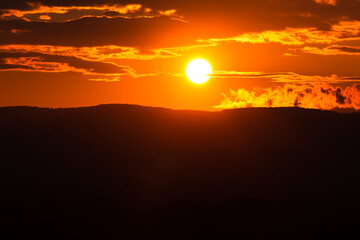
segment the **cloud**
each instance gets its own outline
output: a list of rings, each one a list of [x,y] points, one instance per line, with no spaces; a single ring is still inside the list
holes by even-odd
[[[0,72],[10,71],[33,72],[51,73],[70,72],[80,73],[84,75],[90,76],[88,80],[93,81],[114,82],[121,81],[124,77],[136,79],[137,78],[150,77],[157,76],[162,73],[155,72],[145,73],[139,73],[129,66],[123,66],[112,62],[102,61],[93,61],[75,57],[70,54],[66,55],[52,55],[43,53],[31,52],[5,52],[0,50]],[[52,49],[56,52],[58,50]]]
[[[3,19],[0,23],[0,29],[4,30],[2,37],[2,44],[16,44],[88,46],[114,45],[147,48],[159,48],[194,45],[198,39],[210,40],[217,43],[227,41],[249,42],[256,43],[276,42],[288,45],[298,45],[311,42],[312,36],[321,38],[313,42],[329,42],[329,37],[324,30],[322,33],[319,29],[326,30],[336,25],[339,19],[357,19],[355,18],[346,18],[347,11],[351,12],[359,6],[354,3],[339,6],[338,12],[324,13],[318,5],[309,0],[287,1],[282,0],[272,1],[257,0],[251,1],[224,1],[216,0],[202,4],[196,1],[173,1],[169,2],[157,0],[151,1],[121,1],[122,4],[115,4],[119,1],[81,1],[42,1],[28,5],[23,1],[16,3],[1,3]],[[20,37],[15,37],[11,34],[7,34],[9,26],[14,29],[26,29],[30,31]],[[341,28],[337,33],[341,38]],[[353,16],[358,16],[356,11]],[[350,32],[350,28],[344,31]]]
[[[116,82],[120,81],[120,77],[101,77],[99,78],[90,78],[89,81],[100,82]]]
[[[321,4],[325,4],[329,5],[336,6],[336,0],[314,0],[316,3]]]
[[[248,72],[230,71],[213,71],[215,72],[209,75],[210,76],[214,78],[271,78],[275,77],[284,76],[294,75],[294,73],[288,72],[276,72],[272,73],[258,72]]]
[[[172,18],[173,20],[177,20],[187,23],[189,22],[186,19],[185,21],[185,17],[178,14],[177,15],[177,10],[175,9],[172,9],[168,10],[164,10],[166,11],[159,10],[158,13],[163,16],[168,16]]]
[[[45,45],[62,46],[83,47],[113,45],[139,48],[145,49],[163,48],[185,46],[199,44],[196,40],[205,33],[202,31],[188,30],[188,24],[183,21],[174,20],[173,17],[159,15],[152,18],[128,18],[116,17],[112,18],[104,17],[86,17],[72,21],[64,22],[54,22],[44,21],[36,22],[21,20],[0,20],[0,29],[3,30],[1,34],[1,45],[8,45],[22,44],[32,45]],[[10,32],[11,29],[26,30],[21,36],[17,36]]]
[[[335,74],[333,74],[329,76],[321,76],[307,75],[303,75],[294,73],[290,73],[286,75],[277,74],[279,75],[277,75],[271,76],[271,80],[274,82],[281,83],[296,83],[300,84],[315,83],[339,83],[352,82],[356,82],[360,80],[358,79],[350,79],[347,77],[341,77]]]
[[[1,64],[0,71],[15,71],[50,72],[77,72],[86,75],[118,76],[126,74],[131,75],[136,75],[135,71],[131,68],[127,66],[120,66],[113,63],[86,61],[75,57],[59,56],[48,55],[32,53],[23,54],[21,53],[0,53],[0,62]]]
[[[25,34],[25,33],[29,32],[29,30],[23,29],[12,29],[9,31],[13,34],[17,34],[17,35],[21,34]]]
[[[286,28],[285,30],[275,31],[271,30],[267,31],[250,33],[246,33],[235,37],[223,38],[217,38],[205,40],[198,40],[201,42],[211,42],[215,43],[226,42],[232,42],[249,43],[256,44],[275,43],[279,43],[285,45],[293,45],[316,44],[331,44],[345,41],[356,40],[360,40],[360,21],[342,21],[338,23],[331,26],[331,30],[320,30],[316,28]]]
[[[46,6],[39,2],[37,3],[33,3],[29,2],[28,4],[30,8],[29,10],[5,9],[0,16],[0,18],[5,19],[26,19],[30,21],[50,20],[58,22],[63,22],[78,19],[86,16],[99,17],[106,16],[111,17],[115,17],[122,16],[130,18],[136,16],[131,14],[137,13],[136,17],[142,16],[141,14],[152,12],[147,9],[143,8],[141,4],[133,4],[121,5],[117,4],[109,5],[81,6]]]
[[[208,44],[180,47],[161,48],[144,51],[138,48],[122,46],[111,45],[88,47],[55,46],[51,45],[44,45],[14,44],[12,45],[0,45],[0,53],[36,53],[48,55],[74,57],[87,61],[110,62],[123,59],[142,60],[151,60],[157,58],[169,58],[182,56],[183,52],[192,50],[198,48],[213,46]]]
[[[39,18],[41,20],[51,20],[51,17],[48,15],[40,15]]]
[[[109,4],[82,6],[48,6],[44,5],[40,2],[35,3],[29,2],[28,4],[30,9],[25,10],[13,9],[4,9],[0,15],[0,19],[10,20],[15,19],[21,19],[29,21],[42,21],[61,22],[72,21],[86,17],[102,17],[113,18],[117,17],[130,18],[151,18],[159,16],[168,16],[175,20],[185,21],[183,16],[176,13],[176,9],[172,9],[155,11],[148,7],[144,7],[140,4],[128,4],[124,5],[118,4]]]
[[[355,46],[337,45],[331,45],[324,48],[316,47],[312,47],[308,46],[301,49],[302,52],[313,54],[324,55],[360,55],[360,46]]]
[[[89,73],[87,70],[83,69],[76,68],[71,66],[67,63],[53,62],[47,62],[43,61],[40,57],[20,57],[18,58],[6,58],[2,59],[3,64],[1,67],[0,71],[6,71],[10,70],[25,71],[48,72],[72,72]]]
[[[355,85],[351,87],[342,88],[338,87],[334,87],[326,83],[315,83],[313,84],[305,84],[301,85],[291,84],[285,84],[284,86],[273,89],[256,89],[253,91],[249,91],[244,89],[240,89],[236,91],[231,91],[229,95],[224,95],[225,98],[220,105],[215,106],[215,108],[222,109],[256,107],[298,107],[329,110],[337,108],[351,108],[356,110],[360,110],[360,85]]]
[[[215,71],[214,73],[209,75],[213,78],[242,78],[246,79],[253,78],[266,78],[273,82],[282,83],[295,83],[299,84],[314,83],[336,83],[355,82],[360,81],[357,77],[341,77],[334,74],[330,76],[323,76],[305,75],[299,74],[292,72],[275,72],[271,73],[261,72],[249,72],[227,71]]]
[[[100,6],[105,5],[110,6],[115,5],[120,3],[124,5],[129,4],[138,4],[142,5],[144,9],[150,8],[154,11],[164,11],[176,9],[177,13],[182,15],[191,21],[200,21],[223,20],[228,23],[232,22],[237,27],[254,25],[253,23],[258,20],[257,28],[263,28],[270,25],[274,26],[297,25],[301,24],[301,22],[305,23],[309,17],[301,19],[303,21],[293,21],[293,16],[299,16],[302,14],[307,14],[313,16],[309,22],[316,24],[327,22],[339,16],[359,19],[358,11],[360,2],[356,0],[340,0],[336,6],[331,5],[335,0],[298,0],[294,1],[284,0],[262,0],[240,1],[229,0],[227,1],[220,0],[204,1],[174,1],[152,0],[123,1],[115,0],[90,0],[86,1],[82,0],[65,1],[57,0],[35,0],[45,6],[62,7],[70,7],[75,6],[79,7],[92,6]],[[10,9],[23,11],[33,9],[26,3],[34,1],[20,0],[15,0],[11,1],[0,1],[0,9],[8,10]],[[284,16],[286,14],[286,19],[279,20]],[[318,7],[320,3],[325,7]],[[211,23],[212,27],[216,27]]]
[[[107,76],[103,76],[95,78],[92,78],[88,79],[89,81],[102,82],[117,82],[121,81],[121,77],[117,76],[113,76],[109,75]],[[158,73],[153,73],[139,74],[133,73],[132,72],[131,77],[136,78],[151,77],[161,75]]]
[[[45,45],[19,45],[4,45],[0,46],[0,52],[17,53],[37,53],[50,55],[65,56],[74,57],[82,59],[88,61],[105,61],[125,59],[150,60],[156,58],[168,57],[172,54],[169,53],[165,54],[165,50],[160,49],[156,49],[147,53],[142,53],[139,49],[132,47],[126,47],[111,45],[106,46],[84,47],[59,46]]]
[[[113,45],[146,48],[159,48],[195,45],[197,40],[202,39],[209,42],[216,43],[231,41],[246,43],[279,43],[293,46],[305,44],[321,43],[332,44],[342,38],[346,40],[352,35],[358,38],[350,29],[359,29],[359,26],[349,25],[346,30],[345,22],[356,24],[355,18],[348,18],[341,12],[356,9],[357,4],[339,4],[339,14],[327,13],[326,17],[318,15],[324,13],[319,6],[310,0],[291,1],[265,1],[256,0],[246,3],[242,1],[211,1],[205,5],[195,2],[167,2],[156,0],[154,1],[122,1],[123,4],[117,4],[113,1],[76,1],[66,2],[60,1],[42,1],[36,4],[27,5],[21,4],[18,8],[8,9],[3,8],[2,15],[4,20],[0,22],[0,29],[7,33],[9,25],[14,29],[28,29],[28,33],[15,38],[13,34],[2,34],[2,44],[11,44],[55,45],[78,46],[90,46]],[[260,7],[268,10],[261,11]],[[334,29],[339,25],[341,29]],[[332,27],[332,31],[326,31]],[[339,23],[339,19],[344,20]]]

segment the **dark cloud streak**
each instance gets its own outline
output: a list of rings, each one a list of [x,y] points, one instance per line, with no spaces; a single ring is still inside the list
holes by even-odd
[[[165,16],[152,19],[145,18],[135,19],[114,18],[110,19],[106,18],[84,18],[74,21],[61,23],[29,22],[18,20],[4,21],[0,21],[0,29],[3,30],[1,42],[2,45],[13,44],[30,44],[68,46],[74,46],[78,47],[87,46],[115,45],[124,46],[149,47],[185,45],[191,43],[195,43],[196,36],[190,36],[186,35],[186,28],[185,23],[173,20]],[[11,29],[28,30],[23,35],[17,36],[10,33]],[[167,35],[174,34],[178,32],[177,36],[188,36],[180,39],[175,37],[164,39]],[[197,37],[201,37],[200,32]]]
[[[122,66],[118,66],[112,63],[97,62],[91,61],[86,61],[75,57],[59,56],[50,55],[35,53],[12,53],[0,52],[0,63],[4,63],[0,66],[2,70],[11,70],[15,69],[22,70],[20,69],[29,70],[37,70],[30,65],[30,61],[18,61],[24,59],[34,59],[38,60],[33,64],[43,65],[49,63],[54,63],[65,64],[76,69],[83,69],[85,73],[92,74],[117,74],[130,73],[135,72],[130,67]],[[15,64],[5,64],[5,59],[12,59],[15,63]],[[16,63],[23,62],[23,64],[16,64]],[[51,68],[48,70],[51,71]]]

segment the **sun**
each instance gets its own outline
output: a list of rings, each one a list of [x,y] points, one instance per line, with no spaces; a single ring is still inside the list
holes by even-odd
[[[210,79],[210,75],[212,71],[211,65],[206,61],[202,59],[198,59],[191,61],[188,65],[186,69],[186,74],[189,80],[194,83],[197,84],[201,84],[206,82]]]

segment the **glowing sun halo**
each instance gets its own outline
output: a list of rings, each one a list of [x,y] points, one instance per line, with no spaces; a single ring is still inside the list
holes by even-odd
[[[202,59],[198,59],[191,61],[188,65],[186,69],[186,74],[189,80],[194,83],[196,84],[200,84],[204,83],[209,80],[210,76],[209,75],[211,74],[212,70],[211,65],[206,61]]]

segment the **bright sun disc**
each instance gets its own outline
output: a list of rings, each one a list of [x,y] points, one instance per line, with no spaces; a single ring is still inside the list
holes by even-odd
[[[198,59],[191,61],[188,65],[186,69],[186,74],[189,80],[194,83],[199,84],[205,83],[205,82],[209,80],[210,76],[209,75],[211,74],[212,70],[211,65],[206,61],[202,59]]]

